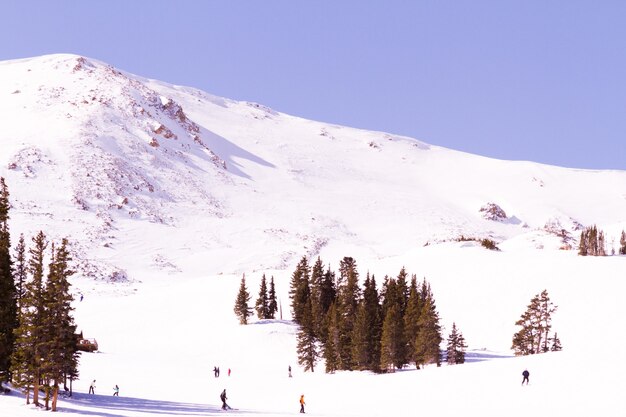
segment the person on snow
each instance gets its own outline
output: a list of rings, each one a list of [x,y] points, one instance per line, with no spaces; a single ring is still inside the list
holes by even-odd
[[[214,373],[214,375],[217,379],[218,375],[218,369],[215,365],[213,371]]]
[[[95,394],[95,390],[96,384],[95,386],[96,380],[94,379],[92,383],[90,385],[89,390],[89,394]]]
[[[113,396],[118,396],[119,398],[119,388],[117,384],[116,384],[114,388],[113,387],[114,394],[113,392]]]
[[[522,386],[523,386],[525,381],[527,386],[529,382],[529,372],[528,370],[524,370],[522,374],[523,376]]]
[[[290,364],[288,367],[288,375],[291,379],[292,375],[292,370]]]
[[[302,394],[299,401],[300,403],[300,413],[305,413],[304,408],[305,403],[304,398],[304,394]]]
[[[226,393],[226,389],[224,389],[220,395],[220,398],[222,402],[222,410],[226,410],[231,408],[226,402],[227,398]]]

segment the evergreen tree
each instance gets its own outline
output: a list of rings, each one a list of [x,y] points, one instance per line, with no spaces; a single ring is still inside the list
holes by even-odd
[[[250,301],[251,297],[246,287],[245,274],[244,274],[241,280],[240,286],[236,300],[235,304],[234,311],[240,321],[240,324],[244,324],[244,325],[248,323],[248,319],[252,314],[252,310],[247,303]]]
[[[336,304],[332,303],[328,311],[326,320],[327,324],[327,336],[323,346],[323,355],[325,362],[325,373],[333,373],[339,368],[340,360],[338,352],[340,330],[339,332],[339,313]]]
[[[447,362],[452,365],[457,364],[461,364],[465,362],[465,351],[467,347],[465,340],[461,332],[457,328],[455,322],[453,325],[452,330],[448,338],[447,351]]]
[[[375,279],[368,274],[365,281],[364,286],[363,296],[358,305],[356,318],[352,336],[352,357],[355,369],[378,371],[380,364],[380,344],[382,329],[379,300]]]
[[[269,289],[268,300],[268,311],[269,319],[275,319],[278,308],[274,281],[274,277],[271,276]]]
[[[45,253],[48,243],[44,233],[40,231],[33,239],[33,246],[29,250],[28,271],[30,279],[25,286],[25,293],[23,297],[18,315],[20,324],[16,330],[16,344],[12,359],[12,368],[13,384],[26,390],[26,402],[30,402],[29,394],[31,389],[33,393],[33,403],[39,406],[39,385],[42,378],[42,363],[47,354],[46,347],[46,337],[47,333],[44,291],[44,261]]]
[[[303,314],[303,318],[297,334],[297,347],[298,363],[303,366],[305,371],[309,371],[313,372],[318,359],[318,354],[317,343],[314,331],[314,322],[312,314],[312,310],[311,299],[309,298],[305,304]]]
[[[16,288],[16,294],[17,308],[19,309],[23,297],[25,292],[25,286],[27,278],[27,272],[26,249],[25,241],[23,233],[21,234],[17,245],[15,250],[14,273]]]
[[[404,316],[404,340],[407,344],[406,349],[408,356],[412,356],[412,353],[415,352],[415,343],[419,330],[419,323],[422,306],[422,302],[419,290],[417,284],[417,280],[415,275],[413,275],[409,289],[409,293]]]
[[[622,230],[620,238],[620,245],[619,254],[622,255],[626,255],[626,232],[623,230]]]
[[[319,297],[320,314],[323,318],[323,321],[318,330],[318,337],[321,343],[325,344],[328,336],[329,318],[329,311],[331,307],[336,301],[336,295],[337,293],[335,285],[335,273],[328,268],[322,277],[320,285],[320,293]]]
[[[294,320],[297,324],[301,324],[303,319],[307,303],[310,297],[310,268],[307,260],[304,255],[292,275],[290,286],[290,293],[292,312]]]
[[[589,254],[588,241],[588,232],[587,230],[583,230],[582,232],[581,230],[581,235],[579,245],[579,252],[578,254],[582,256],[586,256]]]
[[[318,257],[311,270],[310,283],[310,288],[311,310],[313,325],[313,330],[316,338],[319,338],[320,334],[323,333],[323,329],[325,316],[321,303],[321,287],[324,273],[322,261],[320,257]]]
[[[388,307],[383,323],[381,341],[380,368],[385,371],[393,371],[398,365],[401,360],[402,353],[405,347],[400,343],[403,339],[402,334],[403,332],[402,319],[399,306],[395,304]]]
[[[63,238],[60,247],[53,251],[52,262],[50,263],[48,277],[43,296],[45,305],[46,319],[45,354],[42,359],[44,380],[48,381],[52,391],[52,411],[56,411],[56,407],[60,383],[65,381],[65,375],[77,376],[78,354],[75,335],[76,329],[72,315],[73,309],[71,305],[73,298],[70,293],[70,285],[68,279],[74,272],[69,265],[71,259],[68,249],[68,240]],[[48,409],[47,401],[50,396],[46,395],[46,409]]]
[[[270,319],[269,306],[269,299],[265,274],[263,274],[260,285],[260,288],[257,300],[255,305],[255,309],[257,313],[257,317],[260,319]]]
[[[550,350],[553,351],[560,351],[562,350],[562,346],[559,338],[558,337],[556,331],[552,340],[552,344]]]
[[[9,199],[9,193],[4,178],[0,177],[0,385],[9,379],[10,375],[11,361],[15,343],[14,332],[18,325],[17,310],[17,298],[11,257],[10,252],[11,243],[8,223],[10,206]]]
[[[381,338],[381,369],[389,371],[391,366],[401,369],[405,363],[406,355],[406,345],[404,335],[404,325],[402,311],[405,302],[403,299],[402,288],[399,287],[396,279],[386,276],[382,287],[381,294],[382,298],[381,315],[383,319]]]
[[[340,321],[339,326],[340,333],[338,350],[340,361],[340,369],[345,370],[351,370],[353,365],[352,358],[352,333],[355,323],[359,296],[358,275],[356,261],[350,257],[344,257],[340,262],[340,279],[342,284],[338,289],[338,305]]]
[[[435,301],[429,284],[424,280],[422,287],[423,306],[418,324],[419,330],[415,343],[414,359],[417,369],[426,364],[435,363],[440,367],[441,359],[440,347],[442,340],[441,329],[439,322],[439,316],[435,305]]]
[[[513,337],[512,349],[514,350],[516,355],[526,355],[549,351],[548,350],[549,333],[551,329],[551,322],[552,314],[556,311],[557,307],[551,302],[546,289],[532,298],[526,310],[515,324],[522,327]]]

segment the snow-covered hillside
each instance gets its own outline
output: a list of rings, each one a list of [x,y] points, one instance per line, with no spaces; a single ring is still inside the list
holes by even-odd
[[[243,272],[253,269],[284,269],[305,254],[381,258],[430,243],[453,240],[462,237],[490,237],[498,242],[514,239],[529,247],[558,247],[566,244],[549,232],[563,229],[577,239],[580,226],[596,223],[611,233],[622,229],[626,210],[626,173],[564,169],[532,163],[494,160],[433,146],[408,138],[309,121],[277,112],[258,104],[222,99],[192,88],[180,87],[127,74],[98,61],[72,55],[55,55],[0,63],[0,175],[6,177],[12,195],[14,231],[30,234],[41,227],[56,236],[69,235],[85,262],[85,271],[99,277],[131,278],[139,270],[192,274]],[[508,217],[486,221],[488,204],[498,205]],[[205,260],[202,270],[189,269],[195,259]],[[238,256],[236,263],[227,262],[235,252]]]
[[[187,416],[218,414],[220,390],[227,388],[234,415],[278,416],[297,412],[299,394],[306,394],[308,413],[327,416],[448,415],[626,415],[621,399],[626,364],[618,348],[625,340],[619,332],[626,308],[619,298],[626,288],[626,256],[578,257],[574,249],[582,227],[595,224],[607,233],[607,249],[618,248],[620,231],[626,228],[626,172],[568,169],[527,162],[500,161],[434,146],[411,138],[315,122],[276,112],[262,105],[219,98],[201,91],[128,74],[95,60],[72,55],[53,55],[0,63],[0,172],[11,190],[11,229],[13,241],[42,229],[53,239],[69,236],[78,265],[72,281],[74,292],[86,295],[82,302],[76,301],[76,322],[86,337],[98,338],[101,352],[82,355],[76,398],[60,405],[67,415],[134,416],[150,414]],[[446,333],[455,321],[467,340],[474,359],[463,366],[406,370],[389,376],[346,371],[333,375],[303,373],[296,367],[294,326],[289,320],[288,284],[293,267],[303,255],[320,258],[334,270],[343,256],[354,256],[361,274],[397,275],[401,268],[429,279]],[[559,308],[553,322],[565,351],[527,358],[511,358],[509,349],[516,322],[532,296],[546,288]],[[242,273],[255,296],[262,273],[275,277],[285,319],[239,327],[231,309]],[[25,416],[34,413],[18,396],[0,397],[0,415]],[[462,238],[493,238],[502,251],[490,251]],[[521,371],[527,366],[531,372],[531,386],[520,388]],[[98,379],[98,396],[85,394],[92,379]],[[121,398],[111,398],[113,384],[121,385]],[[215,380],[210,369],[221,365],[222,376]],[[295,368],[294,378],[287,378],[287,365]]]

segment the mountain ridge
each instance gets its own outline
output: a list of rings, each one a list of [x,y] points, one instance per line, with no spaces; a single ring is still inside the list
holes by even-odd
[[[519,161],[501,161],[442,148],[402,136],[316,122],[278,112],[260,104],[220,98],[190,87],[176,86],[126,73],[99,61],[75,55],[62,54],[0,63],[0,111],[9,117],[0,129],[0,175],[6,177],[12,195],[14,230],[29,235],[40,228],[54,236],[70,235],[79,258],[88,260],[85,269],[101,279],[133,276],[133,272],[147,266],[163,274],[205,273],[184,268],[191,256],[205,258],[211,272],[242,272],[248,270],[289,268],[303,255],[314,256],[354,251],[373,258],[389,257],[414,247],[466,238],[489,238],[499,243],[522,241],[524,247],[557,249],[565,244],[555,231],[565,231],[571,243],[582,226],[598,223],[613,237],[626,225],[620,216],[626,209],[626,172],[570,169]],[[485,207],[499,207],[506,217],[485,219]],[[200,246],[188,239],[200,235]]]

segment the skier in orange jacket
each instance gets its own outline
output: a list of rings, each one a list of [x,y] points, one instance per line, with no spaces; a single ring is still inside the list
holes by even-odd
[[[305,403],[304,398],[304,394],[302,394],[299,401],[301,406],[300,411],[300,413],[305,413],[304,408]]]

